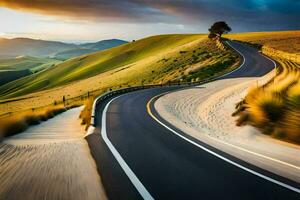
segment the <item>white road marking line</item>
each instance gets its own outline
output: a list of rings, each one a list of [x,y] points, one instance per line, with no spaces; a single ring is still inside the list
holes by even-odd
[[[300,170],[300,167],[283,161],[281,160],[276,159],[271,157],[248,150],[239,146],[234,145],[221,140],[211,136],[207,136],[211,139],[214,140],[219,143],[221,143],[246,152],[254,155],[260,157],[276,162],[277,162],[284,165],[294,168],[298,170]],[[151,103],[154,99],[168,94],[174,91],[169,91],[155,96],[150,99],[148,103]],[[147,112],[151,115],[153,113],[150,111]],[[147,111],[148,109],[148,104],[147,106]]]
[[[277,65],[275,61],[267,56],[263,54],[260,54],[269,60],[272,61],[275,67],[276,69],[277,67]]]
[[[151,200],[154,199],[141,182],[130,168],[110,141],[107,136],[106,127],[106,115],[108,108],[112,101],[113,101],[121,96],[118,96],[109,101],[106,105],[103,111],[102,120],[102,125],[101,134],[104,141],[120,165],[123,170],[143,198]],[[158,120],[152,113],[149,106],[148,112],[152,118],[156,120],[160,124],[178,136],[192,144],[219,158],[231,164],[251,173],[264,179],[274,183],[298,193],[300,193],[300,189],[294,187],[281,182],[261,174],[232,161],[208,149],[189,139],[183,136],[163,123]],[[237,51],[241,54],[243,58],[243,62],[240,67],[217,78],[219,78],[228,75],[240,69],[245,64],[245,59],[244,55],[234,48]],[[274,62],[276,68],[276,63],[272,60],[270,58],[266,57],[267,58]],[[147,105],[151,102],[152,98]],[[232,48],[232,46],[227,42]]]
[[[231,74],[240,69],[244,66],[246,59],[244,55],[239,51],[232,46],[227,40],[226,43],[236,51],[242,56],[243,60],[242,64],[237,68],[220,76],[214,78],[209,81],[210,82],[212,82],[218,79]],[[201,87],[199,86],[201,85],[197,86],[195,87]]]
[[[244,55],[238,50],[231,45],[227,40],[226,42],[227,44],[236,51],[242,56],[243,60],[242,64],[237,68],[232,71],[229,72],[218,77],[216,78],[221,78],[225,76],[230,75],[230,74],[235,72],[236,71],[240,69],[244,66],[246,59]]]
[[[248,150],[231,144],[217,139],[212,137],[211,138],[224,144],[226,144],[228,145],[244,151],[255,155],[258,156],[274,161],[278,162],[279,163],[283,164],[296,169],[299,170],[300,170],[300,167],[293,165],[289,163],[287,163],[283,161],[276,159],[260,154],[253,152]],[[245,57],[242,53],[227,42],[228,44],[229,45],[236,51],[244,58],[244,61],[242,65],[240,66],[243,66],[245,62]],[[276,62],[272,59],[268,57],[263,54],[260,55],[264,56],[267,59],[271,61],[276,69],[277,65]],[[236,69],[242,68],[240,67]]]
[[[298,193],[300,193],[300,189],[294,187],[271,178],[257,172],[241,165],[222,156],[214,152],[195,142],[183,136],[157,119],[152,113],[150,108],[150,104],[158,95],[154,97],[147,103],[147,110],[150,116],[160,124],[166,128],[173,133],[192,144],[200,148],[217,157],[227,162],[244,170],[257,176],[286,188]],[[288,163],[259,154],[250,151],[222,141],[216,140],[223,143],[245,151],[265,158],[285,164],[289,166],[294,167],[299,170],[299,167],[292,165]],[[228,75],[241,68],[245,63],[245,57],[242,53],[227,42],[230,46],[234,49],[243,57],[243,61],[242,65],[238,68],[220,77],[222,77]],[[275,62],[271,59],[265,56],[267,58],[273,62],[275,67],[277,66]]]
[[[102,123],[101,134],[104,141],[112,153],[116,160],[117,160],[121,167],[132,183],[138,191],[141,196],[145,199],[150,200],[154,200],[154,199],[141,182],[127,164],[113,145],[110,141],[107,136],[106,127],[106,115],[108,108],[112,101],[121,96],[118,96],[109,101],[106,105],[103,111],[102,119]]]
[[[155,117],[152,113],[150,107],[150,103],[153,98],[148,102],[147,107],[147,109],[150,116],[160,124],[167,129],[176,135],[190,143],[213,155],[229,163],[246,171],[257,176],[276,184],[291,190],[295,192],[300,193],[300,189],[294,187],[271,178],[253,170],[239,164],[217,153],[191,140],[180,134],[171,128],[166,125]]]
[[[212,139],[220,143],[222,143],[231,146],[235,148],[252,154],[263,158],[277,162],[293,168],[300,170],[300,167],[294,165],[277,159],[270,157],[254,152],[248,150],[238,146],[231,144],[209,136]],[[228,43],[228,40],[227,43],[229,45],[242,56],[244,61],[240,67],[236,69],[231,72],[228,73],[221,76],[222,77],[231,73],[239,69],[244,65],[245,61],[246,60],[244,55],[238,50]],[[275,61],[268,57],[263,54],[260,54],[269,60],[273,63],[275,68],[277,67],[277,65]]]

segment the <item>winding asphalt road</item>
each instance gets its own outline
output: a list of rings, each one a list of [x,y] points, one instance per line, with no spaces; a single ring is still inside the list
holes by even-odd
[[[164,87],[128,93],[107,101],[96,108],[96,133],[92,134],[87,137],[93,156],[96,161],[107,194],[110,199],[227,199],[300,199],[300,187],[298,183],[292,181],[261,169],[212,147],[187,135],[166,122],[156,113],[152,103],[148,103],[154,96],[173,90],[185,88],[173,87]],[[274,67],[275,63],[260,54],[253,48],[231,41],[230,45],[240,52],[244,56],[242,66],[231,73],[220,78],[228,78],[262,76],[271,71]]]

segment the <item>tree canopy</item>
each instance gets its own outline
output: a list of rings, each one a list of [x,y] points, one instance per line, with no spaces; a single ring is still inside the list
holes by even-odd
[[[221,37],[222,35],[222,34],[230,32],[232,30],[228,25],[227,23],[223,21],[218,21],[220,22],[216,22],[208,29],[210,33],[209,34],[209,38]]]

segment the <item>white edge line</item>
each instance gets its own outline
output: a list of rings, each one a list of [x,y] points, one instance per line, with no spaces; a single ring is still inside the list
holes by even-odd
[[[261,154],[250,151],[241,147],[239,147],[235,145],[222,141],[212,137],[209,137],[219,142],[233,147],[239,149],[257,156],[277,162],[288,166],[294,168],[298,170],[300,170],[300,167],[293,165],[289,163],[287,163],[283,161],[266,156]],[[261,55],[272,62],[276,70],[277,66],[277,65],[275,61],[267,56],[261,53]],[[227,42],[228,44],[229,45],[236,51],[244,58],[244,61],[242,65],[241,65],[242,67],[245,62],[245,57],[242,53]],[[237,68],[238,69],[241,67]]]
[[[154,119],[160,124],[178,136],[196,146],[219,158],[227,162],[244,170],[257,176],[274,183],[291,190],[295,192],[300,193],[300,189],[294,187],[271,178],[257,172],[241,165],[222,156],[212,151],[193,141],[183,136],[157,119],[152,113],[149,106],[150,116]],[[246,59],[242,53],[227,42],[226,43],[239,53],[243,58],[243,62],[240,67],[230,72],[219,77],[218,78],[228,75],[241,68],[244,64]],[[262,54],[265,57],[274,63],[275,68],[277,67],[276,62],[273,60]],[[235,145],[231,145],[229,146],[234,146],[235,148]],[[284,164],[286,163],[284,162],[280,162]],[[223,142],[226,144],[228,143]]]
[[[102,123],[101,134],[103,139],[118,162],[130,180],[143,198],[151,200],[154,199],[134,173],[127,164],[115,148],[110,141],[107,136],[106,127],[106,113],[111,102],[121,96],[118,96],[109,101],[106,105],[103,111],[102,119]],[[160,124],[178,136],[196,146],[221,159],[248,172],[274,183],[298,193],[300,193],[300,189],[294,187],[281,182],[261,174],[243,166],[222,156],[214,152],[183,136],[172,129],[160,121],[152,114],[152,117]],[[231,45],[226,40],[226,43],[238,52],[243,58],[243,63],[238,68],[217,78],[220,78],[228,75],[242,68],[245,62],[245,58],[243,54]],[[274,63],[275,67],[277,66],[273,60],[262,54],[265,57],[270,60]],[[93,108],[95,108],[98,98],[94,101]],[[95,109],[92,110],[94,115]],[[93,130],[87,132],[95,131]]]
[[[191,140],[180,134],[160,121],[151,113],[151,115],[153,119],[154,119],[160,124],[173,133],[181,138],[194,145],[215,156],[229,163],[246,171],[257,176],[274,183],[291,190],[295,192],[300,193],[300,189],[294,187],[271,178],[255,171],[239,164],[227,158],[222,156],[207,148]],[[151,110],[149,111],[151,112]]]
[[[141,182],[127,164],[116,149],[108,138],[107,136],[106,127],[106,115],[108,108],[112,101],[121,96],[118,96],[109,101],[106,105],[103,111],[102,119],[102,123],[101,134],[104,141],[121,167],[128,177],[138,191],[141,196],[145,199],[150,200],[154,200],[154,199]]]
[[[242,64],[237,68],[233,70],[218,77],[215,79],[221,78],[225,76],[229,75],[240,69],[244,66],[246,58],[245,57],[240,51],[235,48],[227,41],[226,42],[227,44],[236,51],[242,56],[243,60]]]
[[[296,169],[299,170],[300,170],[300,167],[296,166],[286,162],[276,159],[270,157],[254,152],[248,150],[238,146],[222,141],[213,137],[209,137],[212,139],[216,141],[238,149],[246,152],[272,161],[277,162],[281,164],[283,164]],[[231,72],[228,73],[221,76],[219,77],[222,77],[231,73],[239,69],[244,65],[245,61],[246,60],[244,55],[238,50],[228,43],[228,40],[226,43],[229,45],[242,56],[244,61],[240,67],[236,69]],[[276,62],[267,56],[263,54],[260,54],[269,60],[274,64],[275,70],[277,66]]]
[[[272,62],[273,62],[273,63],[275,67],[276,70],[277,66],[277,65],[275,61],[269,57],[265,55],[262,53],[260,54],[263,56]]]

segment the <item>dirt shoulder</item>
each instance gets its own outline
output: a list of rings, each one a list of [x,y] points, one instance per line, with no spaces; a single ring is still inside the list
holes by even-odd
[[[80,108],[75,108],[64,113],[39,125],[31,127],[23,133],[5,139],[0,145],[0,199],[79,199],[107,199],[106,195],[101,182],[101,179],[97,171],[95,163],[91,156],[87,142],[84,138],[85,132],[78,119]]]
[[[248,126],[238,128],[235,124],[235,118],[230,115],[234,112],[234,106],[246,93],[248,88],[255,84],[262,84],[271,78],[274,72],[271,73],[261,78],[240,78],[219,80],[190,89],[169,93],[161,97],[156,101],[154,106],[157,111],[164,119],[172,124],[179,129],[202,141],[219,149],[262,168],[295,181],[300,182],[300,147],[284,142],[279,141],[261,134],[253,128]]]

